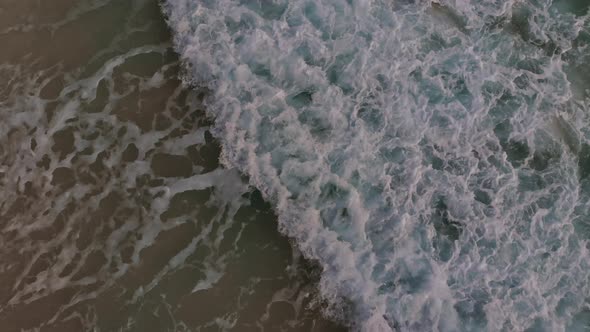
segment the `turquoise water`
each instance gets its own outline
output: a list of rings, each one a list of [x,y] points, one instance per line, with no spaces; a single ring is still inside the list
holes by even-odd
[[[167,0],[164,8],[174,35],[175,47],[184,63],[186,83],[210,91],[204,100],[206,111],[213,118],[212,133],[221,143],[223,164],[249,175],[249,183],[259,189],[278,214],[280,231],[292,238],[305,256],[321,265],[320,292],[329,305],[326,312],[346,322],[355,331],[575,331],[587,329],[590,292],[588,251],[589,165],[589,23],[587,2],[538,0],[516,1],[478,1],[290,0],[246,1]]]

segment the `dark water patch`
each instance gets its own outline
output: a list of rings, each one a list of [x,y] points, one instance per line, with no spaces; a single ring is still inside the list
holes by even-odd
[[[291,96],[287,101],[287,103],[293,107],[299,108],[302,107],[307,106],[311,104],[313,99],[313,92],[311,91],[304,91]]]
[[[154,175],[164,177],[190,177],[193,173],[192,164],[190,159],[184,156],[180,155],[175,155],[163,153],[158,153],[152,156],[151,165]]]
[[[588,14],[590,6],[590,2],[583,0],[556,0],[552,2],[552,6],[563,12],[571,13],[577,16],[583,16]]]
[[[578,157],[578,161],[579,175],[580,181],[587,179],[590,174],[590,145],[585,143],[581,145],[581,148]]]
[[[458,240],[460,235],[462,231],[462,227],[461,223],[453,219],[449,212],[448,206],[443,199],[439,199],[435,205],[434,213],[432,217],[432,222],[437,233],[441,235],[446,236],[449,240],[454,241]]]

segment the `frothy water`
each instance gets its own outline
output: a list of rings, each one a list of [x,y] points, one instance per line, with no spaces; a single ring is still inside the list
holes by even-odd
[[[342,329],[320,317],[322,303],[316,295],[316,269],[291,248],[289,240],[277,232],[273,211],[237,170],[218,165],[220,146],[210,133],[211,121],[206,117],[202,102],[204,91],[187,89],[179,79],[181,64],[172,47],[170,34],[157,0],[20,0],[0,2],[0,332],[71,332],[258,331],[338,331]]]
[[[587,2],[537,0],[515,1],[443,0],[439,1],[341,0],[166,0],[165,10],[174,33],[176,48],[186,65],[188,84],[210,89],[205,108],[215,119],[212,132],[221,141],[223,163],[241,170],[276,208],[282,232],[295,239],[302,252],[322,265],[321,293],[332,304],[327,313],[347,321],[352,328],[365,331],[564,331],[582,331],[590,325],[589,295],[590,182],[590,129],[588,120],[589,26]]]

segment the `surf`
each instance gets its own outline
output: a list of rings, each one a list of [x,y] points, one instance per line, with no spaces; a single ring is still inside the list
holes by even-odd
[[[307,258],[317,261],[323,269],[320,292],[331,304],[325,313],[361,331],[418,330],[461,331],[547,329],[555,332],[587,325],[588,275],[588,159],[587,85],[572,78],[572,68],[585,68],[588,22],[587,11],[568,11],[562,2],[540,1],[487,2],[471,1],[423,1],[285,0],[245,1],[169,0],[162,6],[175,36],[175,48],[185,63],[185,84],[207,89],[206,110],[214,120],[213,132],[222,144],[222,163],[243,172],[277,210],[281,231],[292,238]]]

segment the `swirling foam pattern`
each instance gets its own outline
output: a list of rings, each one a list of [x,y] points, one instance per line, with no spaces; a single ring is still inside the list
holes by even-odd
[[[215,119],[215,133],[222,143],[224,163],[240,168],[276,207],[282,231],[295,239],[302,252],[323,265],[322,294],[333,303],[329,315],[347,315],[351,328],[364,331],[524,331],[580,330],[587,323],[590,268],[589,239],[590,155],[586,83],[588,27],[587,6],[546,0],[503,1],[445,0],[440,2],[399,0],[170,0],[163,6],[175,35],[176,48],[186,63],[189,83],[206,87],[212,92],[206,106]]]

